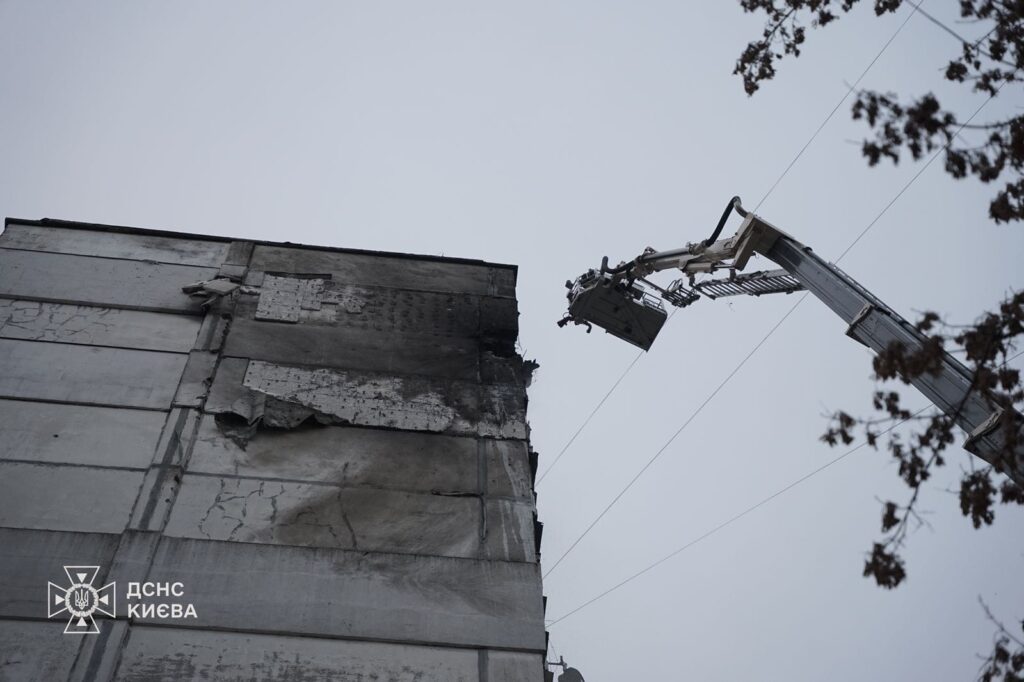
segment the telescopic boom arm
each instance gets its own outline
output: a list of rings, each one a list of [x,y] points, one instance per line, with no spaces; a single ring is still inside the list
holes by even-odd
[[[680,308],[699,300],[699,293],[712,298],[741,294],[789,293],[806,288],[848,324],[847,335],[879,354],[898,343],[910,353],[924,345],[927,337],[835,265],[822,260],[812,250],[754,214],[743,211],[738,196],[731,201],[711,238],[676,250],[659,252],[648,249],[632,261],[610,269],[605,258],[600,270],[592,270],[568,285],[569,314],[559,323],[594,324],[647,351],[667,317],[663,306],[638,281],[657,291],[662,299]],[[1008,422],[1018,434],[1024,421],[1017,410],[1006,411],[991,405],[973,388],[972,372],[950,354],[943,351],[938,371],[911,378],[911,383],[968,434],[963,447],[1011,477],[1018,485],[1024,485],[1024,447],[1018,446],[1012,457],[1007,457],[1004,436]],[[674,268],[687,275],[688,281],[678,280],[665,289],[644,279],[648,274]],[[781,266],[781,270],[738,275],[755,252]],[[716,238],[733,208],[745,218],[734,236],[724,239]],[[728,269],[729,278],[695,283],[695,276]]]

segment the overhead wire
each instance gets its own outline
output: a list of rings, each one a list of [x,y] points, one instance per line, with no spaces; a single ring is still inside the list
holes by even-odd
[[[541,483],[547,475],[555,466],[569,448],[584,429],[589,423],[626,376],[634,367],[643,355],[644,351],[640,351],[622,373],[601,399],[595,406],[555,457],[549,466],[540,475],[536,480],[535,487]]]
[[[849,85],[847,90],[804,145],[771,186],[767,192],[755,206],[752,211],[756,212],[767,199],[812,143],[859,84],[915,14],[920,11],[920,7],[924,4],[925,0],[920,0],[917,4],[912,4],[913,10],[907,16],[853,83]]]
[[[755,213],[769,197],[798,161],[846,100],[887,49],[926,0],[921,0],[916,4],[912,4],[913,9],[877,53],[824,119],[754,207]],[[638,362],[645,353],[641,349],[626,368],[588,415],[555,457],[552,462],[538,478],[535,485],[539,485],[551,471],[604,404]],[[672,312],[673,317],[678,309]]]
[[[554,620],[545,624],[551,627],[645,574],[681,553],[720,531],[821,472],[827,469],[860,449],[865,445],[867,441],[863,441],[854,447],[752,505],[738,513],[641,570],[633,574]],[[903,420],[878,434],[883,435],[908,420]],[[927,406],[911,416],[916,417],[932,406]]]
[[[573,542],[569,547],[541,577],[546,578],[575,548],[641,476],[734,376],[739,370],[764,344],[807,297],[809,293],[805,292],[714,390],[698,407],[683,424],[649,460]],[[834,262],[839,263],[852,249],[877,223],[939,156],[949,147],[951,143],[964,129],[1000,91],[1004,82],[997,87],[959,127],[955,134],[929,158],[843,251]]]
[[[645,574],[686,550],[718,532],[833,465],[844,459],[864,446],[867,441],[863,441],[856,446],[752,505],[665,556],[609,588],[554,620],[546,624],[549,628]],[[883,435],[904,422],[901,422],[878,434]],[[924,412],[928,406],[913,415],[914,418]]]
[[[833,459],[818,467],[738,513],[663,557],[559,617],[547,623],[546,627],[550,627],[592,604],[636,579],[718,532],[832,466],[860,449],[867,444],[865,440]],[[927,405],[910,416],[893,424],[881,431],[878,435],[884,435],[922,414],[935,406]],[[1024,354],[1024,350],[1005,360],[1003,367]]]
[[[807,295],[806,292],[749,352],[740,362],[726,377],[705,399],[689,417],[633,477],[626,485],[605,507],[550,568],[541,577],[546,578],[563,561],[610,510],[685,429],[700,413],[743,366],[783,323]]]

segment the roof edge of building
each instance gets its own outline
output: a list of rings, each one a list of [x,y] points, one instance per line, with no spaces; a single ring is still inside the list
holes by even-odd
[[[127,234],[138,234],[159,237],[192,239],[217,242],[247,241],[259,245],[336,252],[405,259],[493,267],[513,270],[517,281],[518,265],[492,262],[475,259],[363,249],[312,245],[296,243],[200,234],[167,230],[143,228],[49,218],[35,219],[25,219],[8,216],[4,221],[5,228],[11,224],[44,227],[56,227]]]

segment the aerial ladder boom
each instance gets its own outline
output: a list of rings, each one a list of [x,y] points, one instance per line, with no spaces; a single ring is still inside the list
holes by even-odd
[[[559,324],[599,325],[614,335],[648,351],[667,316],[654,291],[669,304],[684,308],[699,299],[701,294],[711,298],[744,294],[758,296],[771,293],[792,293],[806,288],[848,324],[846,334],[879,354],[898,343],[911,353],[927,343],[924,334],[835,265],[825,261],[806,246],[759,217],[742,209],[738,196],[729,203],[712,237],[676,250],[659,252],[649,248],[632,261],[609,268],[605,257],[600,270],[591,270],[568,284],[569,312]],[[963,447],[1024,486],[1024,447],[1018,446],[1009,456],[1004,438],[1010,423],[1014,433],[1020,434],[1024,418],[1015,410],[1006,411],[990,404],[973,386],[973,372],[944,350],[937,370],[911,378],[911,383],[968,434]],[[739,275],[753,254],[760,254],[782,267],[778,270]],[[670,269],[680,270],[686,277],[663,288],[645,278],[652,273]],[[724,239],[717,239],[733,208],[745,218],[735,235]],[[727,278],[697,282],[696,276],[726,270]],[[1013,443],[1024,442],[1019,436]]]

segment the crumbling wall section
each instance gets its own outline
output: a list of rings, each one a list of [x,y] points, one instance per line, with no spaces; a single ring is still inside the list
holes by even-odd
[[[537,460],[529,445],[526,391],[534,366],[516,354],[515,268],[465,261],[302,247],[53,222],[9,221],[0,241],[0,542],[0,579],[7,589],[0,597],[0,677],[27,679],[128,679],[215,678],[517,681],[541,679],[545,640],[533,478]],[[100,565],[103,581],[182,581],[199,612],[198,619],[122,618],[104,623],[100,636],[64,637],[61,625],[43,618],[47,578],[72,565]]]

